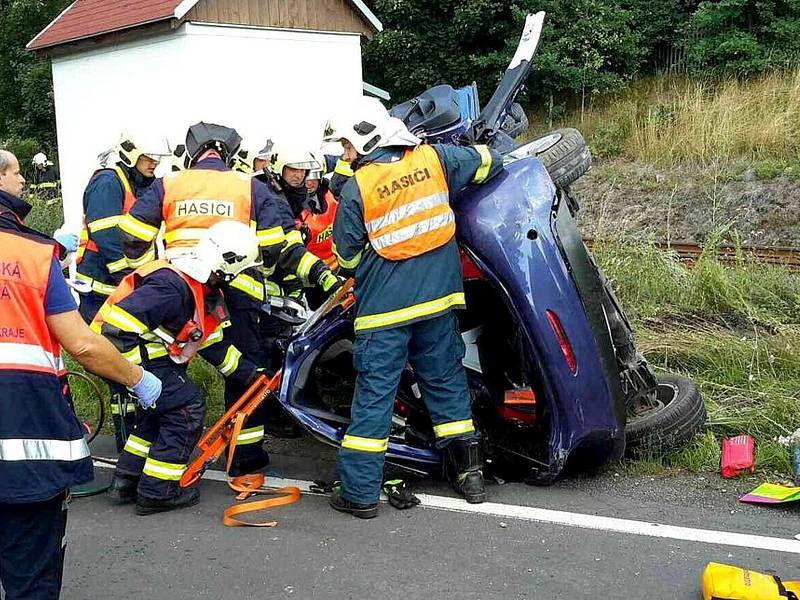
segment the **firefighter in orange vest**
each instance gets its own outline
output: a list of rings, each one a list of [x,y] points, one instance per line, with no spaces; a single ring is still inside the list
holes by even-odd
[[[408,361],[413,367],[432,420],[437,447],[443,451],[445,470],[454,488],[472,504],[485,501],[480,445],[472,418],[465,371],[461,363],[466,349],[453,310],[465,305],[451,196],[470,184],[481,184],[502,170],[502,156],[484,146],[427,145],[411,134],[401,121],[391,117],[378,100],[366,98],[355,106],[352,115],[332,123],[328,141],[341,141],[347,159],[354,164],[354,177],[343,187],[334,226],[334,251],[343,270],[355,272],[356,317],[355,322],[354,366],[357,374],[350,424],[342,442],[338,464],[341,485],[333,489],[330,501],[333,508],[365,519],[376,516],[394,401],[401,374]]]
[[[67,497],[69,487],[92,481],[92,463],[83,428],[72,410],[62,377],[65,372],[61,346],[79,363],[96,374],[133,388],[142,402],[149,403],[159,396],[161,387],[158,378],[127,362],[105,339],[91,332],[81,318],[61,271],[58,259],[59,250],[53,240],[22,225],[32,207],[20,198],[24,181],[19,172],[19,162],[10,152],[0,150],[0,315],[3,324],[0,333],[0,584],[9,599],[31,598],[56,600],[60,593],[66,543]]]
[[[235,130],[214,124],[199,123],[189,128],[186,139],[187,169],[158,179],[140,198],[121,223],[124,250],[129,259],[135,260],[149,251],[161,224],[165,229],[166,258],[170,259],[194,247],[204,231],[214,224],[225,221],[236,221],[251,227],[258,237],[265,272],[272,273],[275,268],[295,274],[300,280],[319,287],[326,293],[334,293],[342,284],[324,263],[306,251],[287,206],[275,192],[249,175],[230,170],[229,165],[243,141]],[[249,270],[231,282],[225,299],[231,314],[231,326],[227,333],[232,341],[251,362],[259,362],[260,344],[258,331],[261,307],[266,298],[263,277],[259,271]],[[263,405],[247,422],[236,444],[237,450],[230,474],[236,476],[254,472],[268,465],[268,456],[263,447],[265,412]],[[230,406],[245,390],[237,381],[228,381],[225,390],[225,406]]]
[[[159,161],[166,153],[166,144],[154,136],[123,134],[117,146],[99,157],[102,168],[95,172],[85,190],[83,200],[84,215],[76,260],[77,266],[76,278],[91,288],[80,295],[79,311],[86,323],[90,323],[103,303],[130,269],[123,253],[118,226],[121,219],[134,203],[137,195],[154,181],[154,171]],[[125,440],[135,424],[135,405],[124,389],[110,384],[113,396],[111,408],[118,453],[122,450]]]
[[[198,352],[227,379],[244,385],[256,374],[256,365],[247,360],[223,333],[230,321],[221,291],[243,271],[260,263],[257,237],[249,225],[233,221],[220,221],[205,231],[196,245],[180,254],[174,253],[170,261],[154,261],[127,276],[105,303],[92,324],[92,329],[103,334],[133,363],[142,364],[163,381],[163,392],[155,405],[139,412],[136,425],[120,457],[108,494],[113,503],[122,504],[135,501],[137,514],[144,515],[194,505],[199,497],[197,489],[180,489],[179,481],[202,431],[205,412],[205,401],[201,390],[190,381],[187,374],[188,363]]]

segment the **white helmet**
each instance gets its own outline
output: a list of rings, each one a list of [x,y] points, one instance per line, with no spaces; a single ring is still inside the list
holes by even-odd
[[[257,156],[255,151],[241,147],[238,151],[232,158],[229,165],[232,170],[250,175],[254,172],[254,161]]]
[[[309,171],[322,168],[319,163],[312,153],[306,148],[300,145],[285,143],[277,143],[272,147],[267,168],[274,174],[280,178],[283,174],[283,168],[287,167]]]
[[[334,118],[327,123],[324,142],[338,142],[344,139],[351,143],[358,154],[364,156],[369,154],[378,148],[393,146],[418,146],[422,141],[410,133],[407,127],[401,120],[391,116],[385,107],[376,98],[362,97],[350,105],[340,116]]]
[[[261,264],[258,240],[254,231],[246,224],[236,221],[221,221],[207,229],[204,236],[195,247],[170,258],[170,262],[178,269],[188,276],[202,283],[206,283],[215,272],[223,281],[230,282],[242,271]]]
[[[141,156],[145,156],[159,163],[163,157],[170,156],[167,141],[163,136],[148,134],[142,132],[135,135],[123,133],[115,149],[121,160],[126,166],[133,168]]]
[[[40,166],[44,167],[50,164],[45,154],[40,152],[33,156],[32,164],[36,166]]]
[[[312,157],[317,161],[318,167],[310,170],[307,177],[307,180],[321,180],[325,173],[325,164],[324,159],[320,159],[320,153],[311,153]]]

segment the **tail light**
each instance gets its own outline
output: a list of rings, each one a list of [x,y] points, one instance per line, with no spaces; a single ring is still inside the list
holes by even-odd
[[[547,318],[555,335],[568,366],[573,376],[577,371],[577,366],[573,350],[560,321],[556,313],[548,309],[546,313]]]

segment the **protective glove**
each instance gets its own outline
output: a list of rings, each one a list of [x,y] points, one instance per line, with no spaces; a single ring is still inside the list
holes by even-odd
[[[162,384],[161,380],[151,373],[143,369],[143,373],[139,382],[128,388],[131,393],[135,396],[139,405],[144,409],[154,408],[157,399],[161,396]]]
[[[413,494],[407,486],[406,482],[399,479],[383,482],[382,490],[387,496],[390,504],[394,507],[400,510],[410,509],[420,504],[420,500]]]
[[[329,296],[332,296],[343,286],[344,280],[334,274],[329,270],[325,270],[318,280],[319,287]]]
[[[79,243],[78,235],[73,233],[61,232],[56,232],[53,237],[59,244],[65,248],[66,252],[71,253],[77,251]]]

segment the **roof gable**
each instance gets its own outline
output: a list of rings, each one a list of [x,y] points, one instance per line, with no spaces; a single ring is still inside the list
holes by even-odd
[[[27,44],[27,49],[32,50],[39,50],[154,23],[175,19],[179,21],[185,18],[201,0],[75,0],[46,28]],[[362,0],[347,0],[348,4],[376,31],[382,30],[382,24]]]

